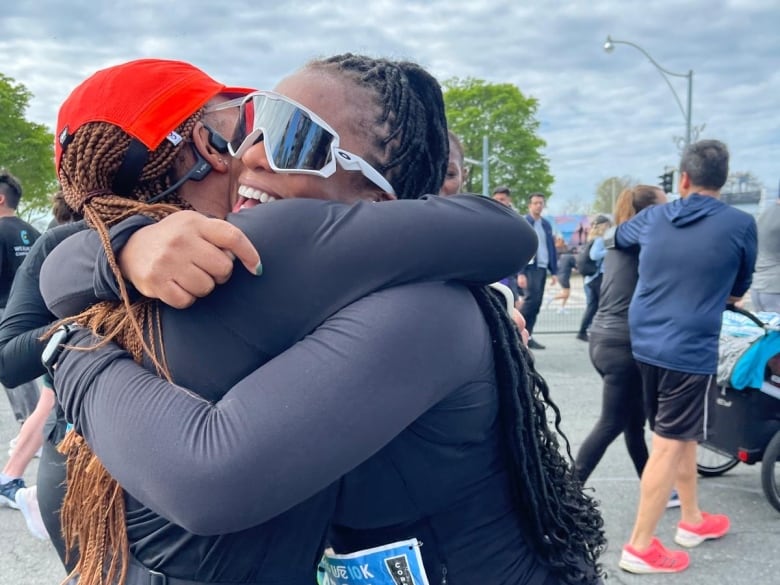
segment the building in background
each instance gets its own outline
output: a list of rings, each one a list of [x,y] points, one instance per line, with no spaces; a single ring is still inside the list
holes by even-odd
[[[749,173],[732,173],[721,191],[720,200],[733,206],[754,216],[758,216],[765,207],[767,198],[767,193],[758,180]]]

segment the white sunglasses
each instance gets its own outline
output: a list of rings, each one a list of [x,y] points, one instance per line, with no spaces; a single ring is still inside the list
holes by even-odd
[[[394,190],[388,181],[364,159],[339,147],[340,138],[338,133],[312,111],[287,97],[271,91],[257,91],[241,98],[225,102],[209,108],[209,112],[239,107],[239,117],[233,137],[228,142],[228,150],[233,157],[240,158],[248,149],[259,141],[263,142],[267,159],[272,169],[279,173],[309,174],[327,178],[334,174],[338,165],[347,171],[358,171],[385,192],[395,194]]]

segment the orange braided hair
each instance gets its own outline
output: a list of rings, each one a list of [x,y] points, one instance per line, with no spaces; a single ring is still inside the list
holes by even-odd
[[[159,374],[170,380],[162,347],[159,307],[157,300],[145,299],[130,302],[125,283],[110,245],[109,228],[127,217],[141,214],[157,220],[189,206],[174,194],[168,197],[169,203],[149,204],[145,202],[168,187],[172,181],[172,168],[187,140],[175,146],[166,140],[150,154],[130,198],[111,193],[111,186],[132,138],[118,127],[104,122],[85,124],[78,130],[62,156],[59,176],[65,201],[73,209],[84,216],[88,225],[98,233],[119,286],[121,301],[99,303],[62,322],[74,322],[89,328],[102,339],[97,347],[112,340],[127,350],[138,363],[148,356]],[[81,556],[69,578],[77,575],[80,585],[105,585],[124,582],[129,562],[129,545],[126,531],[124,493],[121,487],[103,466],[82,437],[71,429],[57,449],[67,457],[67,489],[61,512],[63,534],[67,550],[79,550]],[[176,130],[184,138],[191,137],[195,124],[204,115],[201,109]]]

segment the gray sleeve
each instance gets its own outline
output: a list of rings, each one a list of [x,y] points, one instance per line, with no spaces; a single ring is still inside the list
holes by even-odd
[[[66,351],[56,371],[55,384],[69,420],[73,419],[105,466],[128,492],[161,515],[197,534],[213,534],[237,531],[264,522],[319,491],[377,451],[445,395],[472,382],[476,371],[484,377],[484,355],[490,348],[481,314],[468,290],[456,285],[420,284],[388,289],[363,298],[339,312],[306,338],[238,383],[215,405],[189,391],[163,381],[129,359],[123,351],[111,344],[91,352]],[[92,338],[83,331],[78,346],[89,346]],[[75,391],[80,386],[89,386],[87,393]]]
[[[758,244],[757,243],[757,224],[753,217],[747,218],[743,236],[741,239],[741,254],[740,263],[730,295],[738,297],[742,297],[750,288],[755,270]]]
[[[342,293],[336,290],[324,290],[321,283],[334,282],[333,275],[339,274],[338,287],[349,289],[354,284],[372,283],[371,289],[420,280],[457,280],[485,283],[497,280],[525,265],[536,250],[536,234],[522,216],[488,198],[463,195],[446,198],[431,196],[418,200],[391,201],[377,204],[365,202],[349,205],[337,202],[308,199],[285,200],[259,206],[230,216],[229,220],[245,232],[261,254],[266,272],[261,278],[283,279],[287,275],[294,279],[285,282],[288,294],[295,293],[294,285],[305,282],[316,283],[317,288],[305,290],[310,297],[316,289],[321,305],[327,306]],[[116,286],[96,234],[92,232],[70,237],[52,253],[44,265],[41,277],[41,290],[49,308],[59,316],[74,315],[98,300],[117,300]],[[111,232],[115,251],[139,225],[120,224]],[[295,275],[283,266],[285,258],[293,258]],[[282,259],[274,268],[265,262],[270,258]],[[122,241],[114,232],[121,226],[126,237]]]

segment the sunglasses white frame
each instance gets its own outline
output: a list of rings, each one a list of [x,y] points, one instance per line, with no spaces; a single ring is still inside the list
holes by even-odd
[[[268,162],[274,172],[280,173],[312,175],[327,178],[331,176],[336,172],[337,164],[345,170],[361,172],[366,178],[387,193],[395,195],[395,191],[388,181],[377,170],[361,157],[339,147],[340,141],[340,135],[326,122],[310,109],[283,95],[272,91],[258,90],[240,98],[227,101],[208,108],[206,113],[237,107],[244,107],[247,102],[257,96],[263,96],[272,101],[280,101],[289,104],[305,113],[313,122],[332,135],[333,139],[330,145],[331,155],[328,161],[323,168],[317,170],[309,169],[284,169],[277,166],[266,142],[262,140]],[[264,127],[253,126],[253,130],[243,140],[238,149],[233,150],[232,141],[228,141],[228,149],[233,158],[241,158],[258,140],[264,134]]]

